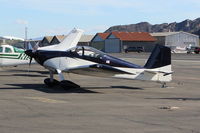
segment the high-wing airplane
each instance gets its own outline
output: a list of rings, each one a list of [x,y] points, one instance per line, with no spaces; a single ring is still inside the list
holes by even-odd
[[[147,62],[144,66],[140,66],[111,56],[98,50],[91,47],[85,46],[76,46],[83,32],[84,31],[75,29],[64,39],[63,43],[54,46],[50,46],[47,48],[39,48],[36,50],[27,50],[25,53],[36,60],[40,65],[49,70],[50,74],[50,78],[45,79],[44,82],[47,86],[51,87],[59,84],[63,87],[67,88],[72,87],[78,87],[80,86],[70,81],[64,79],[63,72],[69,72],[73,73],[93,76],[106,77],[127,79],[138,80],[154,81],[162,83],[164,87],[164,85],[172,80],[171,59],[171,52],[170,48],[164,46],[158,45],[155,47]],[[59,76],[59,81],[53,78],[54,73],[57,73]]]
[[[22,64],[28,64],[30,59],[30,57],[23,52],[26,52],[22,49],[20,49],[10,45],[0,45],[0,66],[14,66]]]

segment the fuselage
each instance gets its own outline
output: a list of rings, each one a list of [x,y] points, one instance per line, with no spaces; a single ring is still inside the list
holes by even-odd
[[[30,59],[28,55],[25,54],[23,49],[21,49],[8,45],[1,45],[0,48],[0,66],[13,66],[21,64],[28,64],[29,60]]]

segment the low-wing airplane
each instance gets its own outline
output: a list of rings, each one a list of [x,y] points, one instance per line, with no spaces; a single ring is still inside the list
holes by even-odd
[[[17,48],[13,46],[9,45],[0,45],[0,66],[14,66],[22,64],[28,64],[30,59],[30,57],[24,53],[25,51],[23,49]]]
[[[67,88],[71,87],[81,87],[71,81],[65,80],[63,72],[69,72],[73,73],[93,76],[106,77],[118,78],[127,79],[137,80],[152,81],[163,83],[163,87],[168,81],[169,83],[172,79],[171,60],[171,52],[170,48],[164,46],[158,45],[155,47],[147,62],[144,66],[140,66],[111,56],[98,50],[91,47],[85,46],[76,46],[83,32],[84,31],[75,29],[65,38],[63,42],[57,45],[44,48],[39,48],[36,50],[28,50],[24,52],[32,58],[33,58],[41,65],[45,68],[49,70],[50,74],[50,78],[45,79],[44,82],[47,86],[51,87],[59,84],[63,87]],[[54,73],[57,73],[59,76],[59,81],[53,78]]]

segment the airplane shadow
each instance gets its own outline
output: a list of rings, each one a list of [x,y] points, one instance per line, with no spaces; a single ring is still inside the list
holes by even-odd
[[[48,87],[44,84],[7,84],[5,85],[14,86],[11,88],[0,88],[0,90],[3,89],[30,89],[39,91],[47,93],[102,93],[100,92],[93,91],[91,90],[104,89],[124,89],[139,90],[143,90],[143,88],[132,87],[126,86],[118,86],[102,87],[88,87],[72,88],[63,88],[59,86],[52,87],[50,88]]]
[[[144,90],[144,88],[135,87],[125,86],[111,86],[111,88],[120,88],[124,89],[137,90]]]
[[[13,86],[13,88],[0,88],[0,90],[3,89],[31,89],[47,93],[100,93],[98,92],[93,91],[80,87],[82,88],[63,88],[59,86],[54,86],[56,87],[49,88],[43,84],[7,84],[5,85]]]
[[[5,75],[0,75],[0,77],[11,76],[22,77],[20,76],[29,77],[47,77],[49,76],[35,74],[30,74],[26,73],[28,74],[19,74]]]
[[[11,76],[20,76],[33,77],[49,77],[44,75],[32,74],[28,73],[26,74],[14,74]]]
[[[49,74],[49,72],[47,71],[33,70],[22,70],[15,69],[11,70],[7,70],[10,72],[15,72],[28,73],[36,73],[45,74]]]
[[[148,99],[153,99],[166,100],[171,100],[184,101],[200,101],[200,98],[196,98],[182,97],[173,97],[171,98],[145,98]]]
[[[85,87],[88,89],[95,89],[93,90],[98,89],[124,89],[137,90],[144,90],[144,88],[135,87],[125,86],[110,86],[106,87]]]

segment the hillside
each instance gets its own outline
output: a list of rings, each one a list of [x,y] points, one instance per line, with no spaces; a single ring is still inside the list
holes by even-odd
[[[120,31],[135,32],[151,32],[149,33],[156,32],[170,32],[168,31],[174,32],[179,31],[183,31],[195,34],[200,36],[200,18],[198,18],[194,20],[190,20],[188,19],[183,21],[179,23],[176,22],[170,23],[157,24],[153,25],[147,22],[143,22],[135,24],[125,25],[112,26],[104,32]]]

